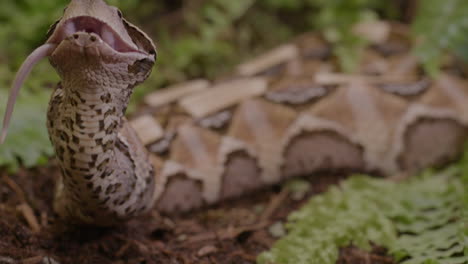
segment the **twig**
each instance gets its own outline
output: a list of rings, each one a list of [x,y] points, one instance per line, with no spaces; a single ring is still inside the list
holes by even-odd
[[[18,206],[17,205],[17,210],[21,212],[26,221],[31,229],[33,233],[39,233],[41,229],[39,222],[32,209],[27,203],[23,203]]]
[[[267,222],[260,222],[260,223],[252,225],[235,228],[230,227],[230,228],[209,232],[203,233],[189,238],[187,241],[188,244],[200,242],[208,240],[218,239],[219,240],[224,240],[231,239],[236,237],[240,234],[246,231],[254,231],[262,229],[268,226],[270,224]]]
[[[268,206],[265,210],[260,217],[260,222],[265,221],[271,218],[271,217],[282,203],[287,198],[289,194],[289,190],[287,188],[283,188],[281,192],[277,195],[273,197]]]
[[[133,243],[128,241],[127,240],[126,244],[125,244],[116,252],[115,257],[120,258],[124,255]]]
[[[2,180],[15,192],[22,203],[26,202],[26,197],[24,192],[15,181],[14,181],[6,174],[5,173],[2,177]]]

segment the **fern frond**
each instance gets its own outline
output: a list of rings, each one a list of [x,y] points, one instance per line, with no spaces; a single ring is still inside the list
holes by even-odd
[[[405,264],[450,263],[467,263],[468,259],[466,242],[468,237],[468,230],[466,224],[466,210],[468,206],[464,201],[467,195],[460,177],[451,174],[451,169],[445,172],[424,177],[419,177],[404,183],[395,183],[384,180],[365,177],[354,177],[342,184],[340,188],[335,187],[326,193],[313,198],[301,209],[290,216],[287,226],[289,233],[275,244],[271,250],[260,255],[258,259],[258,263],[295,264],[334,264],[338,258],[339,248],[353,244],[364,249],[369,249],[369,241],[387,247],[395,258]],[[463,170],[460,166],[455,170],[458,174]],[[468,166],[467,162],[462,166]]]

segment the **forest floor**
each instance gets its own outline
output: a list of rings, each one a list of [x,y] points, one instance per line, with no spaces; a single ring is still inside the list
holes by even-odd
[[[50,167],[31,170],[24,170],[15,175],[0,175],[0,264],[14,264],[18,263],[31,264],[86,264],[129,263],[133,264],[174,263],[237,263],[241,264],[254,263],[258,254],[270,248],[276,240],[272,226],[279,222],[284,223],[289,213],[297,209],[312,195],[323,192],[332,184],[336,184],[345,177],[338,175],[329,175],[316,176],[306,196],[299,200],[293,198],[289,189],[282,186],[275,186],[253,195],[222,203],[218,205],[182,215],[163,216],[155,212],[131,221],[124,225],[112,228],[73,227],[59,221],[52,212],[53,187],[59,171],[52,161]],[[350,246],[341,250],[338,264],[387,264],[394,263],[385,250],[376,246],[371,254]]]

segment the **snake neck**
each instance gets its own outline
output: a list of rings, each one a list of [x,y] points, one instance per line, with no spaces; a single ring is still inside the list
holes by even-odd
[[[51,141],[55,148],[62,172],[62,178],[57,188],[56,211],[68,218],[76,218],[95,224],[101,221],[108,221],[109,216],[119,219],[131,217],[150,208],[152,190],[148,191],[152,184],[152,168],[147,160],[143,149],[139,147],[127,125],[124,116],[125,109],[131,92],[121,89],[101,89],[94,87],[84,87],[68,86],[63,82],[64,86],[59,86],[52,97],[48,113],[48,128]]]
[[[115,155],[116,145],[118,141],[118,131],[122,124],[123,114],[122,106],[115,102],[112,94],[102,89],[81,88],[79,92],[77,89],[64,86],[58,88],[51,103],[49,113],[49,119],[48,123],[52,142],[56,149],[57,156],[64,171],[64,175],[74,175],[69,180],[86,180],[95,176],[100,176],[106,172],[107,165],[111,162]]]

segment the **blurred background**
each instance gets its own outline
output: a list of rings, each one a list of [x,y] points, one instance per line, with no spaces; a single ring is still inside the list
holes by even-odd
[[[333,52],[343,71],[351,72],[360,59],[360,50],[366,45],[366,41],[353,34],[352,28],[356,23],[383,20],[396,21],[407,24],[411,30],[411,37],[415,44],[413,52],[421,59],[428,74],[436,75],[443,56],[448,51],[463,59],[468,59],[468,1],[462,0],[256,0],[107,0],[110,4],[118,6],[127,18],[152,36],[158,48],[158,61],[150,79],[137,89],[132,104],[134,108],[144,94],[177,82],[198,77],[212,78],[228,73],[237,64],[289,40],[303,32],[319,31],[333,47]],[[51,91],[59,78],[45,60],[35,69],[23,88],[13,116],[12,126],[6,144],[0,147],[0,166],[14,172],[20,164],[29,167],[46,163],[48,157],[53,154],[45,128],[45,113]],[[15,72],[29,53],[46,40],[45,34],[48,28],[61,14],[69,0],[2,0],[0,11],[0,114],[3,115],[9,88]]]

